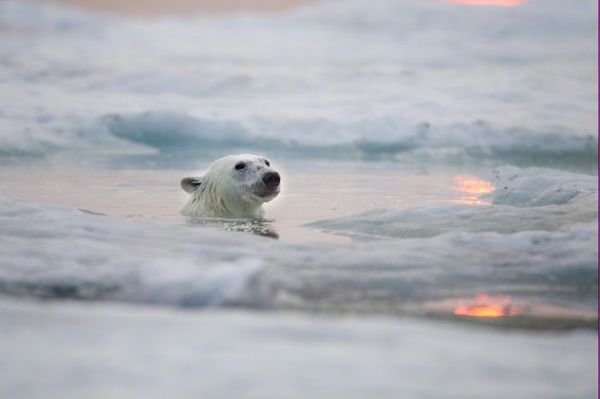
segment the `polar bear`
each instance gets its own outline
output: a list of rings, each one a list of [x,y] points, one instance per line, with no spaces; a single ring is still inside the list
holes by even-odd
[[[186,177],[181,180],[181,188],[192,195],[180,212],[184,215],[190,217],[210,217],[247,218],[260,217],[264,214],[262,204],[275,198],[280,193],[280,175],[271,166],[270,162],[264,157],[248,154],[225,156],[212,163],[203,177]]]

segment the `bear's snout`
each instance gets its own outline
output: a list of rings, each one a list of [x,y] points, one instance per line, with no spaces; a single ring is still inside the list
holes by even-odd
[[[276,172],[269,172],[264,175],[262,180],[267,187],[272,189],[273,188],[277,187],[280,183],[280,175]]]

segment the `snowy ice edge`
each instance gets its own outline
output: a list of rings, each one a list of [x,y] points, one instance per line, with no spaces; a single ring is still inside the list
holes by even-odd
[[[261,151],[288,156],[335,159],[400,160],[423,160],[463,162],[467,159],[502,161],[519,165],[580,166],[586,169],[597,161],[597,137],[561,130],[538,132],[520,128],[499,129],[481,121],[443,126],[436,126],[426,122],[415,124],[388,117],[339,122],[322,119],[274,120],[259,119],[243,121],[209,117],[195,117],[190,115],[163,111],[152,111],[132,114],[110,114],[90,121],[66,120],[28,134],[13,134],[1,136],[0,159],[50,158],[57,155],[73,156],[85,153],[91,161],[100,156],[167,156],[182,153],[210,154],[226,151]]]
[[[592,224],[598,220],[597,177],[593,176],[536,168],[523,169],[506,166],[493,170],[491,182],[496,187],[492,193],[480,195],[480,199],[488,200],[492,206],[478,206],[459,204],[430,206],[406,210],[382,209],[371,210],[355,215],[338,219],[315,221],[310,226],[367,239],[390,237],[396,238],[429,237],[456,230],[470,232],[496,232],[506,234],[522,231],[555,231],[576,224]]]
[[[143,309],[120,305],[87,306],[83,304],[42,305],[5,300],[0,306],[0,315],[6,322],[1,331],[4,347],[0,361],[4,382],[0,388],[2,396],[30,398],[52,396],[91,397],[110,388],[122,397],[158,398],[170,395],[180,398],[196,398],[199,390],[211,397],[228,397],[232,395],[232,380],[245,379],[244,394],[248,397],[278,397],[285,391],[287,398],[326,397],[361,399],[375,395],[380,398],[435,398],[440,396],[440,385],[453,398],[475,397],[504,398],[556,396],[580,399],[594,397],[597,377],[594,350],[596,338],[592,330],[558,334],[534,334],[514,331],[510,333],[416,320],[380,318],[324,317],[290,313],[206,312],[192,314],[160,309]],[[93,371],[96,378],[74,378],[83,371]],[[448,372],[448,363],[462,362],[460,370]],[[198,378],[198,369],[203,369],[202,378]],[[128,380],[115,379],[127,374]],[[433,375],[438,384],[429,383]]]

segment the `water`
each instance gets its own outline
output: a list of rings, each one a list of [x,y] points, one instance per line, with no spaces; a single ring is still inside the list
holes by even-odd
[[[575,7],[560,1],[531,1],[517,7],[471,7],[435,1],[331,1],[280,14],[241,14],[143,20],[88,14],[45,4],[0,2],[0,362],[0,396],[15,397],[198,397],[308,397],[591,397],[596,393],[597,231],[597,5],[588,0]],[[179,178],[201,172],[217,157],[236,152],[265,153],[283,177],[282,195],[266,206],[266,220],[208,220],[190,224],[178,213],[187,196],[178,186]],[[504,317],[483,318],[460,315],[459,310],[505,313]]]

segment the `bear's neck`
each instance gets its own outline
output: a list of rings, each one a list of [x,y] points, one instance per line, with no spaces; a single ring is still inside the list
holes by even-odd
[[[224,200],[219,208],[221,208],[224,215],[231,217],[242,217],[246,218],[259,217],[263,216],[264,212],[262,208],[262,204],[254,204],[245,202],[232,204]]]

